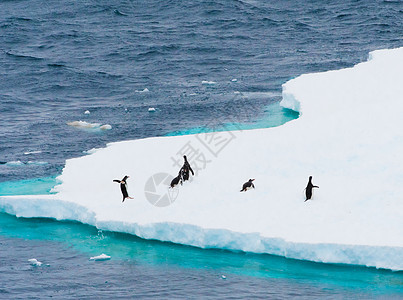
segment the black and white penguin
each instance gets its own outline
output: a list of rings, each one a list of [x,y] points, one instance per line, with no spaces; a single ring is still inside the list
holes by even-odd
[[[307,186],[305,189],[306,200],[303,202],[305,202],[310,199],[311,199],[312,195],[312,189],[315,188],[319,188],[319,186],[314,186],[312,183],[312,176],[310,176],[309,179]]]
[[[127,190],[127,184],[126,180],[130,177],[129,176],[125,176],[122,180],[113,180],[113,182],[115,182],[120,183],[121,193],[122,191],[123,198],[122,202],[124,202],[126,198],[133,199],[132,197],[129,197]]]
[[[256,179],[249,179],[248,182],[244,183],[241,191],[240,192],[246,191],[245,192],[250,189],[255,188],[254,183],[253,185],[253,181]]]
[[[189,170],[192,174],[192,176],[194,176],[194,172],[189,163],[187,160],[187,159],[186,155],[183,156],[184,160],[184,164],[180,170],[179,172],[181,176],[183,181],[189,180]]]
[[[182,184],[182,175],[180,171],[178,175],[178,176],[174,178],[173,179],[170,184],[171,189],[172,188],[179,184],[179,183]]]

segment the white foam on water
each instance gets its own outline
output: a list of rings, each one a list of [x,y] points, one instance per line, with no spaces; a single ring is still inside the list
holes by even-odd
[[[34,258],[30,259],[28,259],[28,262],[33,266],[39,267],[42,266],[43,263]]]
[[[102,255],[95,256],[90,258],[90,260],[99,261],[103,261],[111,259],[111,256],[109,256],[105,254],[100,254]]]
[[[43,152],[42,151],[38,151],[40,150],[36,151],[30,151],[24,152],[24,155],[38,154]]]
[[[205,85],[214,85],[217,83],[213,81],[202,81],[202,84]]]

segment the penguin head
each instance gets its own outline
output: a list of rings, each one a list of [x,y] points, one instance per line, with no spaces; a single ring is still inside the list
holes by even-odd
[[[123,181],[124,181],[130,177],[126,175],[125,177],[124,175]]]
[[[309,181],[313,180],[312,179],[312,176],[309,176]]]
[[[185,154],[183,157],[186,162],[187,160],[187,158]]]
[[[251,182],[255,180],[256,179],[249,179],[249,182]]]

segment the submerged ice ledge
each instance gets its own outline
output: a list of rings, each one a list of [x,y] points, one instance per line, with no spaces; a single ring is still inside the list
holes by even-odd
[[[110,144],[104,149],[100,149],[87,156],[68,160],[60,178],[62,184],[55,188],[57,194],[50,198],[26,197],[0,197],[1,209],[9,213],[29,217],[38,216],[74,220],[93,225],[101,229],[131,233],[143,238],[172,242],[206,248],[221,248],[279,255],[321,262],[356,264],[403,271],[403,187],[400,182],[403,177],[403,140],[401,111],[403,90],[403,48],[371,52],[369,61],[348,69],[303,75],[284,84],[282,106],[300,111],[300,118],[275,128],[221,133],[233,138],[218,154],[205,147],[208,139],[202,135],[151,138]],[[180,187],[178,196],[173,204],[164,208],[153,206],[146,198],[147,183],[157,173],[176,175],[179,167],[174,164],[174,160],[181,160],[181,150],[190,145],[204,155],[208,162],[199,170],[193,181]],[[125,175],[129,175],[129,194],[135,198],[121,203],[120,187],[111,180]],[[320,186],[312,200],[304,203],[303,191],[309,175],[314,177],[314,183]],[[256,189],[245,193],[239,193],[241,185],[249,178],[255,178]],[[167,186],[158,185],[154,193],[167,193]],[[190,160],[194,169],[199,161]]]
[[[219,249],[276,255],[294,259],[325,263],[346,264],[360,265],[399,271],[403,269],[403,252],[401,247],[391,247],[356,245],[329,244],[323,243],[314,244],[306,243],[293,243],[280,238],[266,238],[257,233],[241,233],[223,229],[206,229],[189,224],[167,223],[157,223],[142,225],[134,223],[126,223],[114,221],[97,222],[94,213],[90,212],[84,207],[71,203],[59,200],[53,195],[37,196],[6,196],[0,197],[0,211],[25,218],[40,217],[53,218],[60,221],[79,221],[105,231],[119,232],[132,234],[145,239],[150,239],[192,246],[207,249]]]

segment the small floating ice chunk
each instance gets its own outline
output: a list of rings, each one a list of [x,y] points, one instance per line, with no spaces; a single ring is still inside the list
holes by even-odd
[[[149,92],[149,89],[147,88],[142,89],[144,90],[135,90],[135,92],[140,93],[144,93]]]
[[[234,91],[234,94],[240,94],[240,92],[238,91]]]
[[[89,123],[85,121],[80,121],[82,120],[78,121],[68,122],[67,125],[79,128],[94,128],[99,127],[102,125],[98,123]]]
[[[153,107],[149,107],[151,108],[148,108],[148,112],[154,112],[157,110]]]
[[[29,261],[32,266],[40,267],[42,264],[43,263],[34,258],[31,259],[28,259],[28,263]]]
[[[88,129],[93,129],[108,130],[112,129],[112,126],[108,124],[102,125],[99,123],[89,123],[85,121],[80,121],[82,120],[78,121],[68,122],[67,125],[72,126],[77,128]]]
[[[90,258],[90,260],[98,261],[102,261],[111,259],[111,256],[109,256],[105,254],[100,254],[102,255],[95,256]]]
[[[217,83],[213,81],[202,81],[202,84],[207,85],[214,85]]]
[[[225,280],[227,277],[225,275],[221,275],[221,278]]]
[[[237,82],[238,80],[235,78],[230,81],[234,82]]]
[[[87,110],[83,113],[86,114],[90,114],[90,112],[91,111]]]
[[[108,124],[107,124],[100,126],[100,129],[103,130],[111,130],[112,128],[112,126]]]

